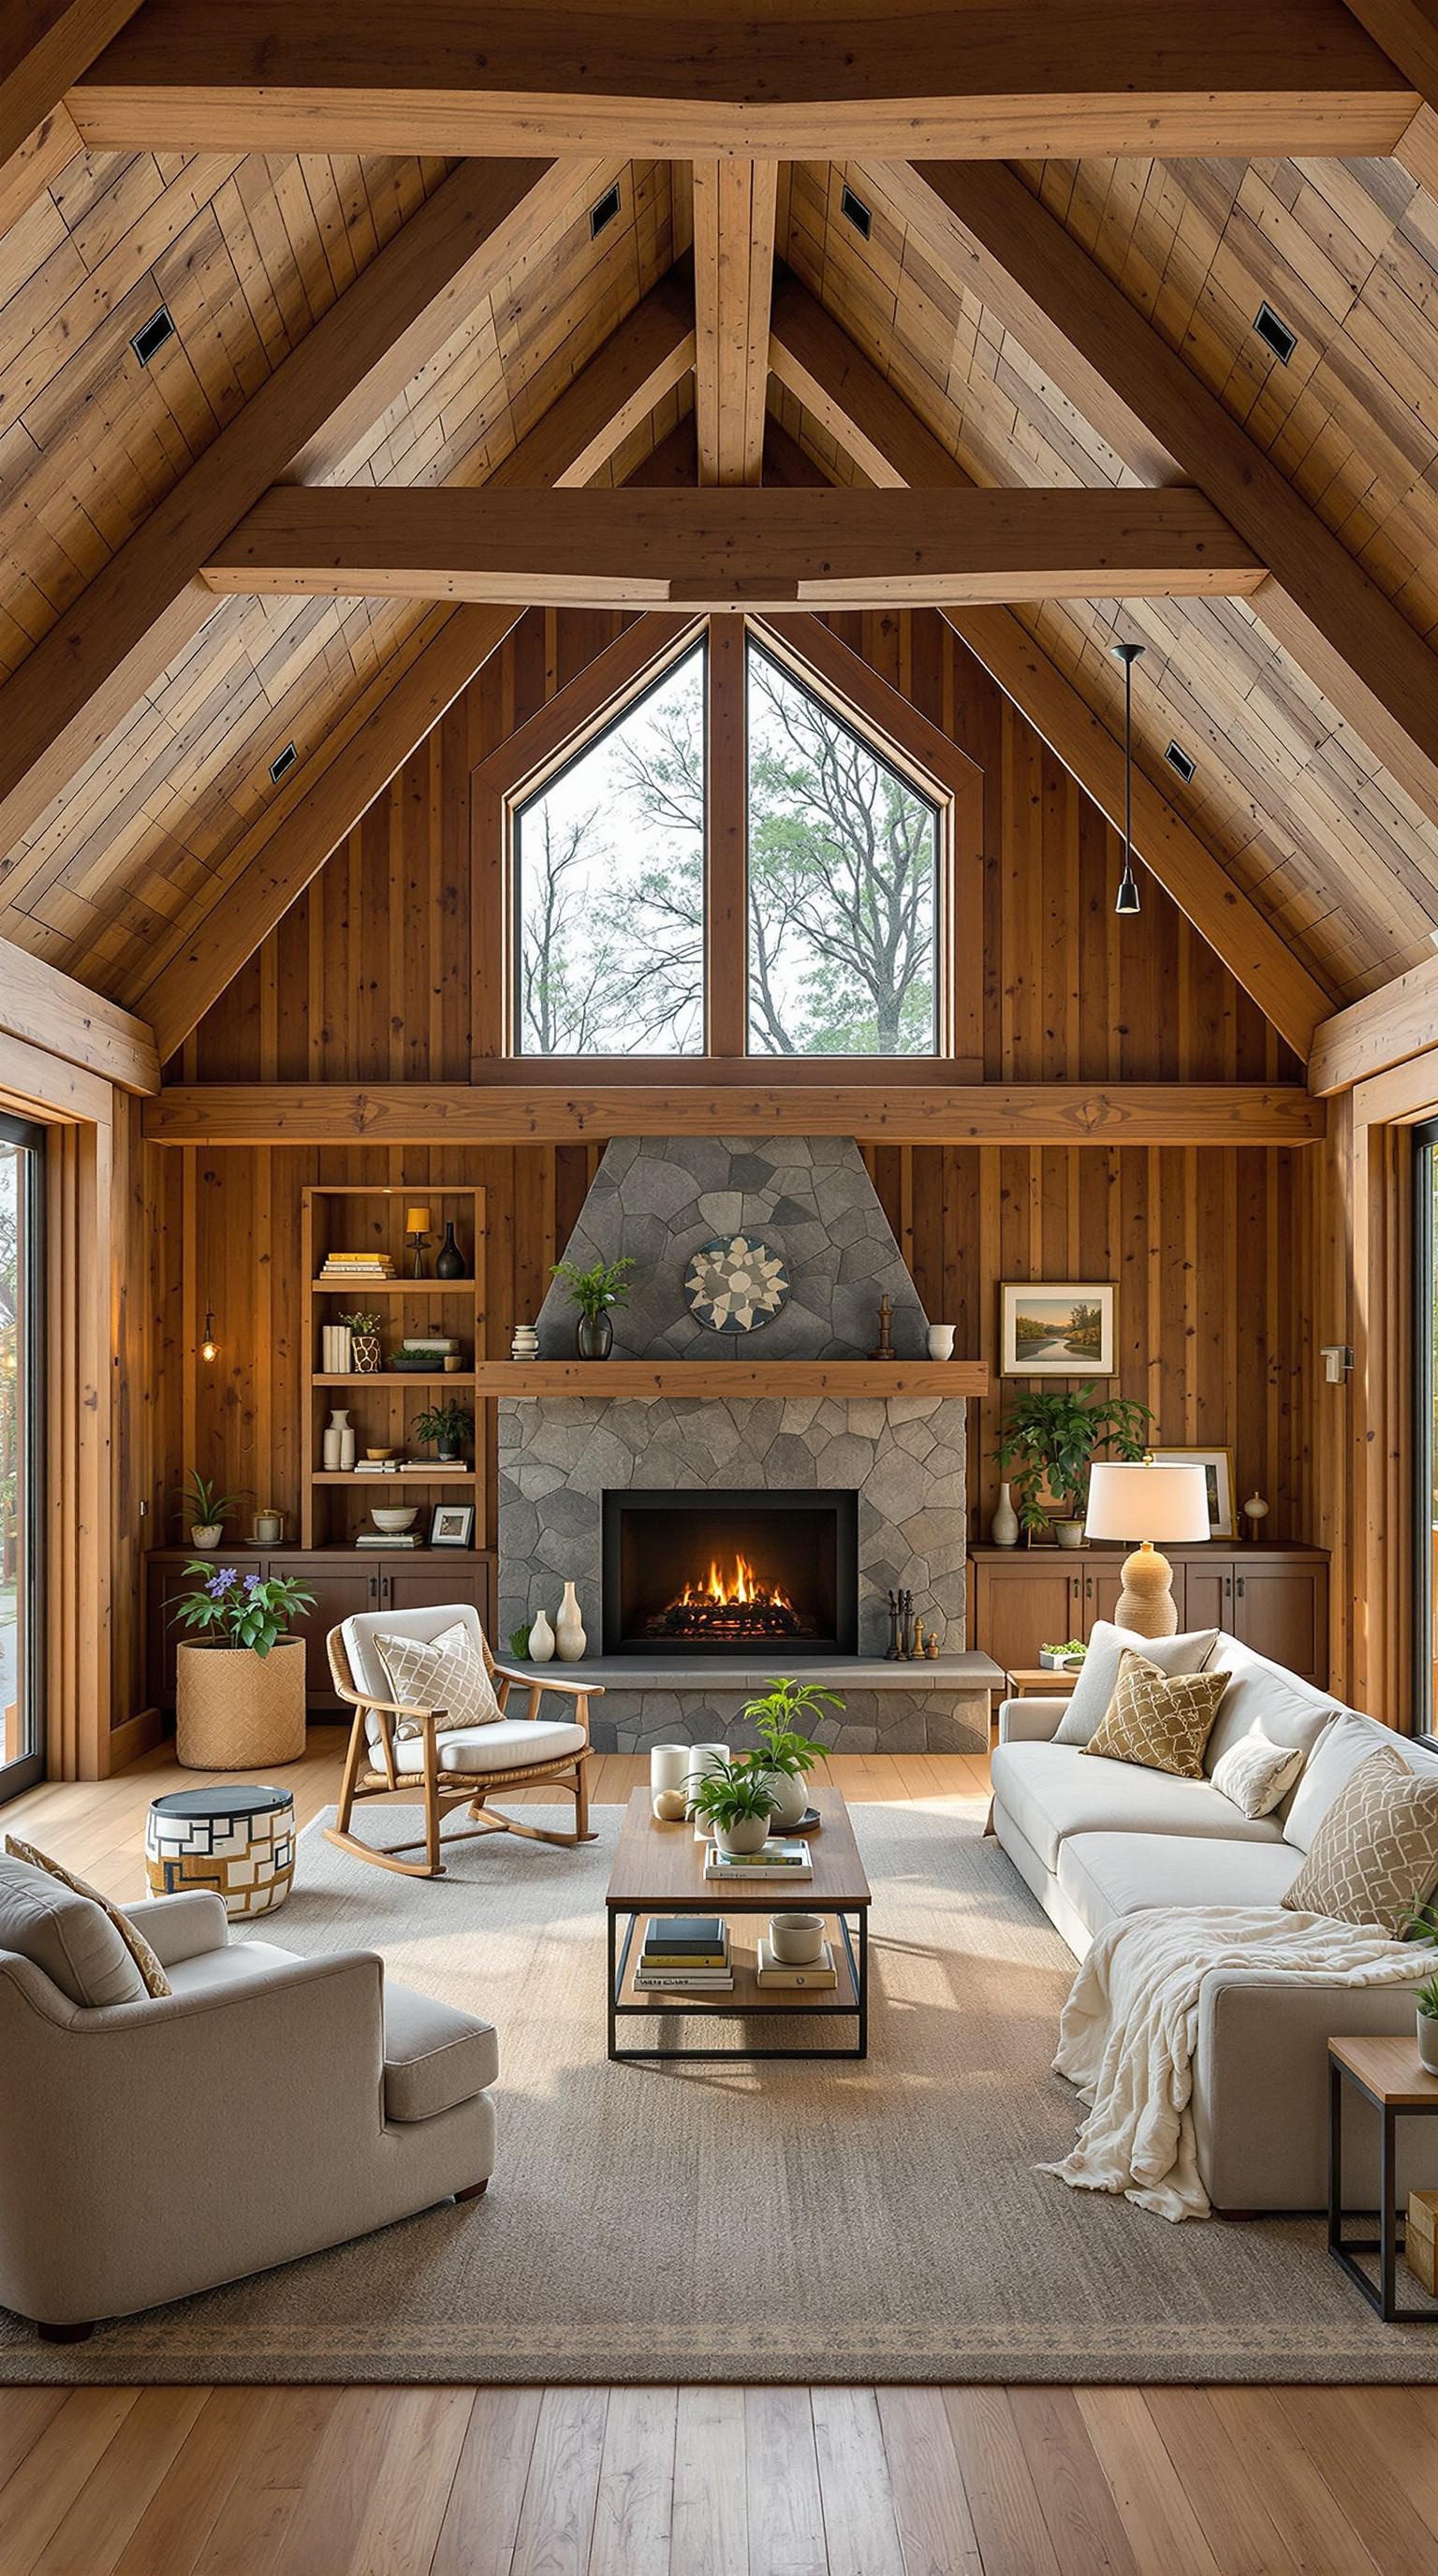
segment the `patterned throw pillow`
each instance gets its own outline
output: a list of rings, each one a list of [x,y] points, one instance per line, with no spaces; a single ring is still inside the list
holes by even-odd
[[[1277,1807],[1299,1776],[1306,1758],[1304,1748],[1274,1744],[1261,1727],[1257,1727],[1230,1746],[1218,1759],[1211,1775],[1212,1785],[1248,1818],[1264,1817]]]
[[[429,1643],[398,1635],[376,1633],[373,1641],[397,1703],[445,1711],[445,1733],[497,1722],[502,1714],[485,1663],[466,1624],[458,1622]],[[399,1719],[395,1728],[397,1739],[418,1737],[424,1731],[418,1719]]]
[[[73,1874],[49,1856],[14,1835],[6,1835],[5,1850],[9,1856],[44,1871],[74,1894],[92,1902],[106,1914],[133,1960],[148,1996],[155,1998],[169,1997],[173,1991],[159,1958],[132,1921],[96,1888]]]
[[[1415,1775],[1395,1752],[1379,1749],[1355,1771],[1317,1828],[1304,1865],[1281,1901],[1285,1909],[1378,1927],[1392,1938],[1403,1938],[1415,1912],[1425,1904],[1438,1884],[1438,1778]]]
[[[1128,1649],[1122,1656],[1112,1704],[1083,1751],[1186,1778],[1201,1779],[1203,1751],[1227,1683],[1227,1674],[1214,1672],[1167,1677],[1143,1655]]]

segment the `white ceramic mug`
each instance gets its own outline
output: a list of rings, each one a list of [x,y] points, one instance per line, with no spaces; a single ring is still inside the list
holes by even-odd
[[[824,1938],[824,1918],[819,1914],[793,1912],[771,1916],[768,1928],[768,1947],[776,1962],[795,1968],[817,1964],[822,1957]]]
[[[657,1745],[651,1748],[650,1788],[652,1796],[684,1787],[692,1752],[690,1745]]]

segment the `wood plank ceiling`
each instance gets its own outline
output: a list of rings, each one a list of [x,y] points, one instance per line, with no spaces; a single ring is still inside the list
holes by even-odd
[[[95,149],[69,159],[0,241],[0,676],[13,675],[131,535],[452,170],[442,159]],[[1423,639],[1438,645],[1438,206],[1396,161],[1188,159],[1018,163],[1020,179],[1259,445]],[[157,957],[210,911],[230,860],[276,797],[269,765],[293,740],[299,762],[380,701],[432,642],[447,612],[418,598],[228,597],[34,826],[0,856],[0,933],[124,1003],[145,991]],[[1012,611],[1110,732],[1120,725],[1121,681],[1107,648],[1119,635],[1143,641],[1134,708],[1139,763],[1261,914],[1336,998],[1354,999],[1429,955],[1438,911],[1438,830],[1239,596],[1017,603]],[[364,485],[482,483],[691,244],[698,210],[701,480],[756,480],[753,384],[762,374],[770,216],[750,166],[618,160],[577,166],[575,198],[361,440],[335,479]],[[772,221],[775,251],[976,484],[1054,489],[1135,486],[1137,477],[967,287],[943,272],[898,214],[882,162],[780,164]],[[770,375],[769,416],[832,482],[866,480],[826,427]],[[630,432],[597,479],[618,485],[661,449],[695,398],[688,378]],[[737,448],[722,448],[713,388],[728,379],[748,389]],[[1265,298],[1298,335],[1285,366],[1253,331]],[[130,344],[163,303],[176,330],[146,366]],[[593,235],[589,208],[614,184],[619,211]],[[1186,784],[1164,760],[1171,740],[1197,765]],[[867,236],[842,210],[847,187],[870,213]]]

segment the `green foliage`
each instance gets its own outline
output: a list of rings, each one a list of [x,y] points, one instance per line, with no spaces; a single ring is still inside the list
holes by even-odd
[[[336,1319],[339,1325],[348,1328],[353,1334],[368,1335],[381,1331],[382,1317],[376,1312],[357,1310],[340,1314]]]
[[[597,1261],[584,1270],[567,1260],[552,1265],[551,1275],[568,1286],[571,1302],[585,1317],[598,1318],[607,1308],[628,1304],[629,1286],[624,1274],[636,1265],[630,1256],[622,1256],[611,1262]]]
[[[823,1702],[842,1712],[845,1703],[842,1697],[815,1684],[788,1679],[773,1680],[766,1695],[745,1702],[744,1715],[755,1724],[761,1740],[760,1752],[747,1758],[770,1774],[780,1773],[792,1778],[808,1772],[826,1749],[797,1730],[795,1720],[820,1721]]]
[[[445,1447],[459,1448],[473,1435],[474,1417],[470,1407],[454,1399],[445,1403],[427,1408],[413,1419],[412,1428],[418,1440],[436,1443]]]
[[[770,1767],[758,1768],[752,1758],[741,1757],[733,1762],[725,1761],[702,1775],[691,1795],[690,1812],[724,1831],[747,1818],[769,1818],[776,1804],[769,1783]]]
[[[1086,1656],[1087,1648],[1084,1640],[1070,1640],[1059,1644],[1042,1641],[1040,1652],[1062,1656],[1075,1662],[1081,1662]]]
[[[189,1630],[211,1634],[222,1647],[252,1650],[263,1659],[289,1630],[292,1621],[314,1606],[315,1597],[294,1577],[263,1578],[255,1574],[241,1575],[236,1567],[216,1567],[202,1558],[188,1561],[184,1572],[197,1579],[189,1590],[176,1596],[173,1621]]]
[[[1105,1447],[1129,1462],[1142,1456],[1152,1413],[1145,1404],[1119,1396],[1100,1395],[1093,1380],[1072,1389],[1044,1388],[1014,1397],[1003,1415],[996,1455],[999,1468],[1011,1480],[1018,1517],[1026,1532],[1041,1534],[1048,1522],[1039,1497],[1046,1487],[1064,1503],[1066,1516],[1080,1517],[1086,1497],[1089,1469],[1096,1451]]]
[[[192,1469],[174,1500],[191,1526],[212,1526],[225,1520],[242,1499],[241,1495],[224,1493],[196,1469]]]
[[[1416,2009],[1426,2018],[1438,2019],[1438,1973],[1434,1973],[1418,1991],[1416,1997]]]
[[[529,1653],[532,1623],[525,1622],[509,1633],[508,1642],[510,1652],[516,1661],[527,1660]]]

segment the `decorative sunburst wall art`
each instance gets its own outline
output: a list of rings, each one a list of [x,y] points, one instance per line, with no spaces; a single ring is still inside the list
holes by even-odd
[[[685,1292],[691,1311],[702,1325],[717,1332],[739,1334],[760,1327],[780,1311],[788,1299],[790,1283],[785,1263],[761,1240],[738,1234],[728,1240],[707,1245],[693,1255],[685,1280]]]

